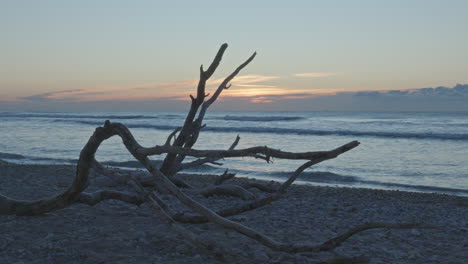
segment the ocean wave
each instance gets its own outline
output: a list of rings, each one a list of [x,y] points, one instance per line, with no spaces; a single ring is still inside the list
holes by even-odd
[[[385,138],[417,139],[456,140],[468,140],[468,134],[435,133],[397,132],[375,131],[366,131],[344,130],[321,130],[303,129],[285,128],[263,127],[205,127],[203,131],[220,132],[226,132],[239,133],[239,132],[256,133],[290,134],[324,136],[328,136],[332,135],[337,136],[370,137]],[[174,127],[170,129],[176,129]]]
[[[405,121],[400,120],[396,121],[358,121],[354,123],[365,125],[387,126],[403,126],[407,127],[408,126],[419,127],[423,126],[438,127],[468,127],[468,123],[464,122],[454,122],[432,121]],[[346,123],[343,124],[346,125]]]
[[[0,159],[25,159],[26,157],[22,155],[17,154],[7,153],[0,152]]]
[[[354,176],[342,175],[326,171],[309,171],[301,173],[298,179],[298,183],[311,183],[357,187],[367,187],[381,189],[391,189],[413,191],[447,193],[468,196],[468,189],[464,189],[438,186],[416,185],[390,182],[383,182],[375,180],[367,180]],[[42,157],[29,157],[17,154],[7,153],[0,152],[0,159],[4,159],[10,162],[20,164],[46,164],[50,165],[63,164],[69,164],[76,165],[77,159],[58,159]],[[246,176],[261,179],[269,179],[286,180],[291,174],[291,172],[275,171],[277,172],[262,172],[234,169],[230,171],[241,177]],[[102,161],[101,163],[106,166],[128,168],[143,168],[141,164],[137,161],[129,160],[131,161]],[[204,164],[186,171],[190,173],[205,173],[210,174],[222,172],[223,168]],[[151,162],[157,167],[161,166],[162,160],[155,160]]]
[[[202,129],[205,131],[223,133],[238,133],[242,132],[247,133],[287,134],[307,135],[318,136],[340,136],[363,137],[391,138],[404,139],[422,139],[445,140],[468,140],[468,134],[442,133],[434,133],[428,132],[424,133],[410,132],[365,131],[347,130],[324,130],[302,129],[288,128],[266,127],[214,127],[208,126]],[[128,124],[128,128],[147,128],[161,130],[174,130],[179,126],[167,125],[141,124]],[[103,125],[103,122],[90,121],[76,120],[72,122],[89,125]],[[64,120],[57,120],[54,122],[61,122]],[[65,120],[68,122],[72,120]]]
[[[385,182],[371,181],[361,180],[363,181],[359,181],[359,183],[364,184],[369,184],[390,188],[401,189],[412,190],[428,192],[438,192],[451,193],[463,195],[468,195],[468,189],[451,188],[447,187],[430,186],[422,185],[401,184],[399,183],[391,183]]]
[[[304,117],[296,116],[235,116],[227,115],[223,117],[224,120],[237,121],[261,122],[282,121],[295,121],[304,119]]]
[[[144,167],[139,161],[134,161],[132,160],[128,161],[104,161],[100,163],[106,166],[116,167],[133,168],[144,168]],[[155,166],[158,167],[162,164],[162,161],[160,160],[155,160],[153,161],[150,162]]]
[[[298,180],[305,182],[317,183],[334,184],[338,184],[356,186],[365,185],[373,187],[382,187],[386,189],[391,188],[397,189],[419,191],[428,192],[432,192],[451,193],[463,195],[468,195],[468,189],[463,189],[446,187],[434,186],[420,185],[416,185],[397,183],[387,182],[383,182],[372,180],[366,180],[353,176],[349,176],[341,175],[329,172],[317,171],[312,172],[304,172],[299,176]],[[291,173],[281,172],[278,172],[270,174],[274,177],[285,178],[289,177]]]
[[[44,162],[52,164],[73,164],[77,162],[79,160],[75,159],[51,158],[46,157],[28,156],[24,156],[19,154],[9,153],[0,152],[0,159],[3,159],[13,161],[17,161],[26,164],[32,163],[31,164]]]
[[[356,182],[358,181],[357,177],[341,175],[330,172],[322,171],[312,171],[308,172],[302,172],[299,177],[298,179],[304,181],[308,181],[320,183],[351,183]],[[274,172],[270,174],[270,175],[274,177],[286,178],[290,177],[291,173],[292,172]]]

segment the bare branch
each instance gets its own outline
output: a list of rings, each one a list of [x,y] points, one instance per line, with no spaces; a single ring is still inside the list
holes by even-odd
[[[176,170],[176,172],[180,172],[180,171],[195,167],[208,163],[212,163],[217,165],[219,164],[213,163],[217,160],[220,160],[217,158],[202,158],[193,161],[181,164],[180,164]],[[240,139],[239,135],[237,135],[235,140],[231,145],[228,150],[233,150],[238,144],[240,140]]]
[[[164,145],[145,148],[140,145],[126,126],[119,123],[112,123],[107,120],[103,126],[96,129],[80,153],[74,181],[68,189],[61,194],[46,200],[30,201],[15,200],[0,194],[0,214],[37,215],[63,208],[76,203],[94,205],[102,201],[112,199],[138,205],[145,202],[160,212],[176,230],[195,246],[199,246],[209,251],[214,250],[219,257],[226,252],[213,243],[199,238],[176,222],[198,223],[210,221],[224,228],[232,230],[252,239],[275,251],[292,253],[328,251],[337,247],[354,235],[369,229],[382,228],[433,228],[435,227],[412,223],[399,224],[389,223],[369,223],[355,227],[321,244],[299,244],[279,242],[253,229],[224,217],[255,209],[273,202],[284,196],[287,190],[303,171],[311,166],[336,157],[358,146],[359,142],[353,141],[329,151],[305,152],[298,153],[288,152],[261,146],[235,150],[240,140],[239,135],[228,150],[202,150],[192,149],[198,138],[207,109],[215,102],[224,89],[230,88],[234,77],[255,58],[256,52],[224,79],[209,99],[205,101],[209,94],[205,92],[206,83],[218,67],[227,46],[223,44],[219,49],[214,59],[206,71],[200,65],[200,78],[198,84],[196,97],[190,95],[192,102],[183,126],[174,130],[168,137]],[[271,162],[273,158],[307,161],[299,167],[276,189],[257,183],[247,183],[242,185],[222,184],[226,180],[233,178],[235,174],[228,174],[228,169],[215,181],[216,185],[192,191],[205,196],[220,195],[230,195],[239,197],[250,202],[215,212],[194,200],[178,187],[191,187],[181,180],[173,176],[177,171],[207,163],[219,164],[217,160],[232,157],[252,157]],[[97,150],[103,141],[115,135],[119,136],[127,149],[146,169],[151,175],[151,179],[141,174],[126,175],[104,167],[94,157]],[[135,188],[136,194],[105,190],[92,193],[83,193],[89,183],[89,171],[94,168],[98,172],[117,178]],[[173,214],[169,207],[159,198],[157,193],[147,191],[141,186],[148,182],[158,191],[172,194],[192,212]],[[167,154],[160,169],[156,168],[147,156]],[[257,188],[271,194],[258,199],[245,188]],[[189,163],[181,164],[186,156],[200,158]]]
[[[227,86],[230,81],[245,67],[255,58],[256,54],[256,52],[254,52],[247,60],[236,68],[229,76],[225,78],[211,97],[210,99],[204,102],[201,109],[196,121],[194,122],[201,123],[203,120],[207,110],[217,99],[221,93],[224,89],[228,89],[231,85]]]
[[[318,247],[320,251],[327,251],[335,248],[339,246],[349,238],[354,235],[358,233],[366,230],[379,228],[400,229],[411,229],[415,228],[424,229],[435,229],[439,227],[429,225],[425,225],[416,223],[389,223],[375,222],[373,223],[368,223],[360,225],[345,232],[340,235],[325,242]],[[299,251],[294,252],[300,252],[302,248],[298,248]]]
[[[228,150],[233,150],[238,144],[240,140],[240,136],[238,135],[237,135],[235,140],[231,145]]]
[[[147,157],[137,151],[142,148],[136,141],[130,131],[123,125],[118,123],[112,124],[107,120],[105,126],[97,128],[95,132],[81,152],[77,175],[74,182],[69,190],[73,190],[78,187],[72,200],[65,200],[61,197],[66,197],[67,192],[51,202],[50,200],[42,204],[42,201],[25,205],[14,201],[13,204],[5,196],[0,196],[0,205],[2,205],[0,212],[4,213],[31,214],[36,214],[49,211],[61,206],[65,206],[73,202],[83,202],[89,204],[94,204],[105,199],[119,199],[129,202],[142,201],[137,197],[115,192],[100,192],[93,194],[85,194],[81,193],[86,186],[88,173],[94,161],[94,154],[101,142],[106,139],[116,134],[120,136],[124,144],[131,154],[142,163],[145,167],[155,178],[159,182],[172,194],[185,205],[205,218],[225,228],[233,230],[259,242],[273,250],[292,253],[299,252],[315,252],[329,250],[337,247],[347,239],[353,235],[362,231],[374,228],[428,228],[419,224],[401,224],[373,223],[357,227],[320,245],[296,244],[285,243],[279,242],[248,227],[236,222],[232,221],[221,216],[192,199],[177,188],[161,171],[154,167]],[[286,190],[299,175],[302,171],[311,166],[327,159],[333,158],[357,146],[358,142],[353,142],[331,151],[322,153],[319,158],[307,162],[300,166],[290,178],[285,182],[281,186],[275,194],[268,197],[265,201],[272,201],[283,195]],[[78,173],[80,169],[85,169],[85,173]],[[267,152],[277,154],[279,152],[272,151]],[[218,189],[224,185],[214,186]],[[258,204],[262,199],[253,202]],[[157,204],[154,198],[152,201]]]
[[[213,61],[207,70],[207,71],[204,72],[205,76],[207,79],[211,77],[211,76],[215,71],[217,67],[218,67],[224,53],[228,46],[228,45],[229,44],[226,43],[222,44],[215,57]]]
[[[165,145],[171,145],[171,143],[170,143],[172,139],[176,134],[178,132],[182,129],[181,127],[177,127],[167,138],[167,141],[166,139]]]
[[[243,187],[247,189],[251,188],[255,188],[260,190],[261,191],[268,193],[274,193],[278,191],[278,190],[269,186],[256,182],[248,182],[250,183],[245,183],[241,185]]]
[[[207,110],[211,104],[215,102],[223,90],[229,88],[227,85],[235,76],[255,58],[257,52],[254,52],[246,61],[236,68],[236,70],[227,77],[224,80],[219,86],[217,90],[214,93],[209,100],[205,101],[202,106],[197,118],[194,122],[196,128],[201,126],[202,123]],[[198,129],[193,129],[191,138],[185,138],[185,148],[191,148],[197,141],[200,130]],[[179,158],[175,162],[174,167],[178,167],[182,163],[185,158],[185,155],[179,155]],[[163,172],[169,172],[165,167]],[[201,77],[200,81],[203,79]],[[184,126],[185,129],[185,123]],[[178,145],[181,146],[183,145]]]
[[[226,88],[229,82],[244,68],[255,58],[256,54],[256,52],[254,52],[245,62],[240,65],[227,77],[224,80],[219,86],[218,88],[213,95],[208,101],[206,101],[203,107],[205,109],[204,111],[213,103],[217,100],[218,96],[221,94],[222,90]],[[205,114],[203,113],[202,117]]]
[[[190,162],[184,163],[180,165],[179,166],[176,170],[176,172],[179,172],[184,170],[202,165],[207,163],[211,163],[213,160],[217,160],[218,159],[208,158],[201,158],[203,159],[198,159]]]
[[[360,142],[352,141],[333,150],[329,151],[305,152],[299,153],[287,152],[262,146],[253,147],[244,149],[232,150],[200,150],[171,146],[157,146],[149,148],[144,148],[142,147],[137,150],[138,155],[159,155],[165,153],[172,153],[195,157],[210,157],[214,158],[243,157],[261,154],[265,155],[266,160],[270,157],[283,159],[302,160],[311,160],[325,158],[329,159],[334,158],[340,154],[350,150],[358,146]]]
[[[244,200],[251,200],[255,199],[255,195],[238,185],[228,184],[224,184],[220,185],[210,186],[197,191],[197,193],[201,194],[206,197],[212,196],[215,195],[222,195],[234,196],[238,197]]]
[[[94,154],[102,142],[115,134],[109,127],[110,122],[106,122],[104,127],[98,127],[90,138],[82,150],[78,161],[75,178],[71,186],[66,191],[61,194],[49,199],[33,201],[15,200],[2,195],[0,195],[0,214],[33,215],[38,215],[64,208],[76,202],[79,198],[81,193],[88,185],[89,180],[88,178],[90,170],[94,161]]]
[[[228,169],[226,169],[223,174],[216,178],[215,183],[213,184],[218,185],[219,185],[223,183],[223,182],[233,178],[237,174],[232,173],[228,173]]]
[[[269,237],[262,234],[255,230],[236,222],[232,221],[221,216],[192,199],[181,191],[159,170],[153,166],[148,158],[137,153],[140,145],[136,142],[134,138],[125,126],[117,123],[112,125],[115,131],[122,139],[130,153],[140,160],[140,161],[154,177],[160,181],[169,192],[176,196],[178,200],[191,209],[211,221],[225,228],[234,230],[276,251],[288,252],[292,253],[297,252],[316,252],[326,250],[331,246],[318,245],[294,244],[290,244],[278,242]],[[282,195],[302,171],[312,165],[330,158],[320,158],[322,159],[312,160],[305,163],[300,167],[296,171],[281,187],[275,195]],[[334,157],[357,146],[356,144],[352,147],[339,148],[335,150]],[[356,233],[363,230],[359,230],[343,235],[341,239],[344,240]],[[411,228],[418,227],[421,225],[413,224]],[[374,228],[381,228],[372,226],[365,229]],[[407,228],[405,226],[397,228]],[[338,153],[340,149],[342,152]],[[338,243],[335,247],[339,245]]]
[[[256,241],[273,250],[277,251],[293,253],[300,252],[315,252],[327,250],[339,246],[339,243],[325,246],[323,245],[291,244],[278,242],[269,237],[262,234],[255,230],[241,224],[222,217],[199,203],[193,200],[188,196],[182,192],[162,173],[151,164],[147,158],[143,158],[142,163],[153,176],[161,180],[165,187],[185,205],[214,223],[228,229],[231,229],[244,235]],[[323,161],[323,157],[321,160],[309,161],[304,164],[295,171],[301,173],[305,168],[309,167],[313,164]],[[291,177],[282,187],[277,193],[282,194],[285,190],[284,186],[289,186],[296,177]],[[402,225],[394,228],[409,228],[422,227],[418,224],[413,224],[409,225]],[[358,230],[342,236],[341,240],[345,240],[352,235],[363,230]],[[371,228],[381,228],[381,225],[368,227],[364,230]],[[134,153],[137,149],[129,149],[130,152]],[[127,146],[134,146],[137,144],[124,144]],[[386,224],[385,227],[391,227],[393,228],[391,224]]]
[[[221,61],[223,55],[228,46],[225,42],[224,44],[222,44],[209,68],[205,71],[203,71],[203,67],[200,67],[200,78],[199,83],[197,89],[197,100],[199,101],[203,101],[205,93],[205,88],[206,82],[212,75],[215,71],[219,65]]]
[[[189,137],[192,132],[192,124],[200,106],[203,102],[205,98],[205,89],[206,81],[210,78],[217,68],[228,45],[225,42],[219,49],[214,59],[207,70],[203,72],[203,66],[200,67],[200,77],[199,82],[197,88],[197,96],[195,99],[191,94],[190,96],[192,100],[190,109],[187,115],[182,128],[173,145],[176,146],[182,146],[188,142],[186,141],[191,139]],[[172,153],[168,153],[161,167],[161,171],[165,173],[171,173],[170,170],[175,167],[179,165],[181,161],[174,165],[177,154]]]
[[[169,208],[159,197],[156,192],[150,193],[144,190],[142,186],[136,181],[131,181],[130,184],[139,195],[147,198],[151,207],[155,210],[161,213],[161,214],[166,220],[169,225],[178,233],[186,238],[188,243],[209,253],[214,255],[218,258],[222,259],[226,252],[223,248],[216,245],[210,241],[203,240],[189,230],[178,224],[175,220],[171,218],[171,214]]]
[[[323,161],[323,160],[309,161],[297,168],[295,172],[291,174],[287,181],[281,184],[281,185],[277,192],[262,198],[257,199],[251,202],[237,206],[227,208],[217,212],[218,215],[225,217],[239,214],[244,212],[253,210],[262,207],[271,203],[283,197],[286,191],[302,172],[306,169],[315,164],[317,164]],[[177,221],[187,223],[204,223],[210,220],[206,216],[183,212],[183,213],[174,214],[173,218]]]

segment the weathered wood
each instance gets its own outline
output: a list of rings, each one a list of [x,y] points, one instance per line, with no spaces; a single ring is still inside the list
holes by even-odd
[[[338,154],[351,149],[359,145],[359,141],[352,141],[336,149],[329,151],[303,152],[299,153],[282,151],[264,146],[259,146],[242,149],[232,150],[200,150],[181,147],[164,145],[151,147],[147,148],[141,147],[137,150],[137,154],[146,156],[159,155],[167,153],[171,153],[194,157],[204,157],[222,159],[220,158],[239,157],[252,157],[261,158],[269,162],[273,158],[297,160],[311,160],[325,158],[330,159],[335,158]]]
[[[224,184],[220,185],[215,185],[206,187],[202,189],[195,191],[200,194],[201,194],[206,197],[217,195],[228,196],[233,196],[238,197],[244,200],[252,200],[256,198],[254,194],[248,191],[242,187],[238,185],[230,184]]]
[[[205,98],[205,88],[207,80],[209,79],[216,70],[220,63],[224,53],[228,46],[225,42],[221,46],[212,62],[206,71],[203,70],[203,65],[200,66],[200,76],[199,81],[197,87],[197,97],[190,96],[192,100],[189,112],[188,112],[185,120],[181,130],[179,134],[176,138],[172,146],[183,146],[187,141],[190,136],[191,132],[193,128],[193,122],[196,115],[200,106],[203,102]],[[171,169],[175,167],[174,164],[177,154],[172,153],[168,153],[165,158],[163,162],[161,168],[161,172],[169,174]]]
[[[119,195],[115,192],[108,192],[97,194],[82,194],[88,185],[89,180],[88,176],[95,160],[93,156],[102,142],[115,134],[113,130],[108,126],[103,127],[98,127],[88,141],[80,153],[76,171],[75,178],[71,186],[64,192],[54,197],[48,199],[33,201],[29,201],[12,199],[6,196],[0,195],[0,214],[27,215],[38,215],[64,208],[72,204],[79,202],[89,202],[89,205],[98,200],[115,199],[134,203],[138,200],[137,197],[131,197],[127,194],[121,194]]]
[[[274,193],[278,191],[278,190],[267,185],[256,182],[248,182],[250,183],[245,183],[241,185],[243,187],[247,189],[251,188],[255,188],[261,191],[268,193]]]
[[[240,65],[228,76],[224,79],[218,87],[215,92],[208,100],[204,101],[204,100],[207,95],[204,95],[203,100],[200,111],[196,120],[192,121],[191,126],[187,128],[187,131],[190,131],[190,136],[186,138],[184,144],[179,146],[183,146],[186,148],[192,148],[197,141],[200,131],[204,126],[202,123],[205,116],[207,110],[217,99],[223,90],[230,87],[229,83],[234,77],[238,75],[240,71],[248,65],[256,56],[256,52],[254,52],[245,62]],[[178,154],[172,167],[178,167],[182,163],[186,156],[182,154]],[[169,173],[174,174],[174,171],[168,171]],[[197,101],[199,98],[197,95]],[[161,171],[165,172],[164,170]]]
[[[208,163],[213,163],[218,160],[220,160],[217,158],[200,158],[191,162],[183,163],[177,166],[176,171],[177,172],[184,170],[202,165]],[[238,144],[240,140],[240,139],[239,135],[237,135],[235,140],[231,145],[228,150],[233,150]]]
[[[126,134],[130,131],[122,128],[122,124],[112,124],[116,126],[116,131],[122,139],[129,152],[136,157],[141,157],[140,161],[151,174],[161,182],[168,191],[176,197],[181,202],[192,210],[208,219],[208,220],[225,228],[233,230],[254,240],[275,251],[292,253],[303,252],[316,252],[330,250],[339,246],[343,242],[353,235],[366,230],[376,228],[433,228],[415,223],[404,224],[382,223],[375,223],[359,226],[337,237],[331,239],[322,244],[317,245],[285,243],[279,242],[253,229],[223,217],[194,200],[184,193],[171,182],[161,171],[154,167],[148,158],[139,156],[138,151],[137,142],[125,142],[129,140],[134,141],[133,136]],[[358,143],[348,145],[348,144],[331,151],[320,159],[308,161],[301,166],[296,171],[280,188],[276,195],[284,194],[286,190],[303,170],[322,161],[333,158],[357,146]]]
[[[163,214],[168,221],[174,225],[175,229],[195,245],[199,244],[206,249],[212,248],[220,254],[224,251],[212,243],[201,239],[176,222],[195,223],[212,222],[224,228],[232,230],[250,238],[273,250],[291,253],[304,252],[315,252],[332,250],[354,235],[369,229],[380,228],[433,228],[415,223],[369,223],[355,227],[321,244],[300,244],[280,242],[240,223],[227,219],[226,216],[238,214],[267,205],[283,197],[288,189],[304,170],[323,161],[335,158],[359,145],[355,140],[330,151],[303,152],[299,153],[283,151],[262,146],[234,150],[240,140],[238,136],[228,150],[198,150],[193,148],[198,138],[207,109],[216,101],[224,89],[228,89],[233,78],[256,57],[256,52],[224,79],[209,99],[204,101],[210,95],[205,92],[206,83],[216,70],[228,45],[223,43],[206,72],[200,66],[200,79],[198,84],[196,97],[191,96],[191,106],[182,127],[170,133],[164,145],[157,145],[153,147],[143,147],[136,140],[128,128],[123,124],[106,121],[103,127],[97,128],[80,153],[74,181],[66,191],[50,199],[34,201],[15,200],[0,194],[0,214],[37,215],[64,208],[75,203],[84,203],[92,206],[104,200],[113,199],[137,205],[146,202]],[[216,185],[199,190],[198,193],[208,196],[215,195],[234,195],[246,200],[253,200],[239,206],[229,207],[216,213],[193,199],[176,185],[183,186],[184,182],[174,177],[175,173],[182,170],[207,163],[217,163],[217,160],[231,157],[249,157],[258,158],[269,162],[274,158],[306,161],[291,174],[289,178],[276,189],[272,189],[260,184],[251,183],[246,185],[220,184],[234,176],[227,173],[220,177]],[[100,164],[94,156],[101,143],[112,136],[119,136],[126,148],[145,168],[152,177],[138,175],[117,175]],[[89,183],[89,172],[93,168],[104,174],[117,177],[119,182],[123,182],[133,187],[137,194],[104,190],[93,193],[83,193]],[[152,185],[157,191],[171,194],[193,212],[175,213],[159,198],[157,193],[148,191],[142,187],[146,183]],[[150,160],[148,156],[166,154],[161,168],[156,168]],[[257,188],[271,194],[257,199],[246,188]],[[199,158],[193,162],[182,163],[186,156]],[[183,187],[192,188],[188,185]]]
[[[216,179],[214,183],[215,185],[219,185],[226,181],[235,177],[235,174],[233,173],[228,173],[228,169],[226,169],[223,174],[216,178]]]

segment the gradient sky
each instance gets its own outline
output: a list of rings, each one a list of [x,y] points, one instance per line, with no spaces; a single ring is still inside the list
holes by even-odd
[[[0,0],[0,109],[27,110],[184,110],[189,92],[193,94],[200,64],[208,66],[220,45],[225,42],[229,45],[222,62],[209,87],[213,87],[256,50],[259,55],[233,82],[233,86],[223,94],[224,104],[219,101],[218,109],[223,110],[309,110],[359,110],[359,103],[339,100],[350,107],[339,109],[332,108],[339,101],[329,101],[331,106],[322,105],[320,109],[307,106],[321,98],[341,97],[361,91],[414,90],[421,88],[444,86],[449,88],[468,82],[468,1],[409,1],[230,1],[103,1],[46,1]],[[432,104],[440,94],[444,97],[439,110],[464,110],[460,97],[449,93],[431,93],[432,98],[418,99]],[[455,94],[468,97],[460,87]],[[444,109],[443,104],[461,107]]]

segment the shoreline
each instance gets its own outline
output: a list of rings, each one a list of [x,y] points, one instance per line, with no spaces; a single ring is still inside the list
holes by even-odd
[[[296,180],[294,184],[299,185],[317,186],[339,188],[352,188],[376,190],[391,191],[398,191],[422,193],[434,193],[452,195],[457,196],[468,197],[468,189],[464,189],[448,187],[421,185],[414,185],[386,182],[380,182],[362,179],[363,180],[341,182],[333,180],[336,177],[356,177],[354,176],[344,176],[324,171],[312,171],[308,173],[315,173],[312,177],[306,177],[310,180],[305,180],[303,174]],[[32,165],[53,166],[57,165],[70,166],[74,166],[78,160],[69,160],[68,162],[50,163],[51,159],[33,159],[36,163],[22,163],[0,158],[0,164],[3,163],[28,166]],[[145,169],[142,167],[128,166],[130,164],[138,164],[138,162],[133,160],[120,162],[108,161],[101,163],[105,165],[124,170],[138,170]],[[256,177],[238,175],[237,178],[250,179],[248,180],[273,181],[282,182],[288,179],[286,177],[257,175]],[[216,174],[212,171],[197,171],[195,172],[189,172],[189,174],[203,174],[207,175]],[[4,155],[16,156],[24,158],[26,157],[16,154],[1,153]],[[36,161],[40,160],[47,161],[43,163]],[[160,160],[156,160],[156,164],[159,164]],[[327,179],[327,177],[331,177],[331,179]]]
[[[222,229],[212,224],[182,225],[201,237],[212,240],[238,255],[239,259],[229,263],[315,263],[339,256],[355,257],[362,256],[370,259],[370,263],[463,263],[468,242],[467,238],[468,228],[468,198],[445,194],[312,186],[298,184],[291,186],[284,198],[259,209],[230,217],[231,220],[238,221],[280,241],[299,243],[320,243],[354,226],[368,222],[419,222],[440,227],[436,229],[418,229],[404,230],[376,229],[363,232],[352,237],[333,252],[289,254],[275,252],[239,234]],[[212,255],[184,242],[184,238],[180,236],[153,211],[146,204],[138,207],[118,201],[104,201],[93,207],[79,204],[38,217],[0,216],[0,263],[15,263],[21,260],[25,263],[95,263],[99,262],[122,263],[223,263]],[[63,191],[73,179],[75,165],[17,165],[0,163],[0,194],[18,199],[42,199]],[[207,198],[195,196],[197,200],[213,209],[244,202],[231,197],[217,197]],[[191,179],[190,183],[196,186],[203,186],[214,181],[214,175],[184,175],[184,179]],[[125,186],[96,188],[95,179],[91,177],[91,183],[86,191],[94,191],[98,189],[111,189],[126,190]],[[163,197],[169,205],[178,205],[171,197]],[[234,180],[240,182],[253,180],[240,178]]]

